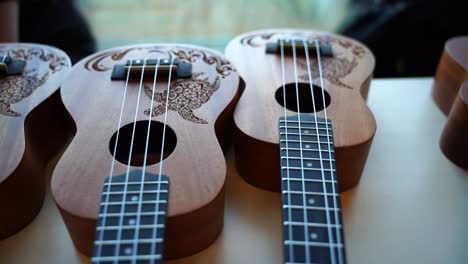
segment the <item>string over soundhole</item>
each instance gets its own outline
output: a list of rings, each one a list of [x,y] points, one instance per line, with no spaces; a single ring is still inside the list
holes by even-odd
[[[112,136],[109,143],[109,152],[113,155],[115,159],[124,164],[134,166],[142,166],[146,163],[148,165],[155,164],[160,161],[162,155],[165,160],[175,149],[177,142],[177,138],[173,129],[167,125],[164,140],[162,138],[164,128],[164,124],[160,122],[154,121],[149,122],[145,120],[143,121],[138,121],[136,123],[130,123],[119,129],[119,139],[117,142],[117,130]],[[165,144],[164,153],[160,153],[162,144]],[[148,128],[150,132],[149,141],[146,140]],[[134,133],[133,145],[132,149],[132,133]],[[117,144],[116,152],[114,155],[113,151],[116,147],[115,144]],[[135,124],[135,132],[132,131]],[[145,155],[145,150],[147,151],[147,155]],[[127,159],[131,156],[131,160]]]

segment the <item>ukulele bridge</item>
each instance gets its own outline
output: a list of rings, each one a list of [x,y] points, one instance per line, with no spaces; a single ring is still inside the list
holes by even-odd
[[[313,56],[317,54],[317,50],[319,47],[320,55],[329,57],[333,56],[333,50],[331,45],[323,43],[317,40],[305,40],[305,44],[303,39],[279,39],[275,42],[266,42],[266,53],[281,53],[281,42],[283,43],[283,47],[284,53],[288,54],[292,54],[295,47],[297,53],[303,54],[307,46],[309,54]]]
[[[9,56],[4,56],[0,58],[0,76],[19,75],[23,73],[26,62],[22,60],[17,60],[13,59]]]
[[[169,59],[152,59],[144,60],[141,59],[137,60],[129,60],[124,64],[118,64],[114,66],[111,77],[112,80],[125,80],[128,74],[130,79],[140,79],[142,75],[142,71],[144,71],[143,75],[144,78],[149,77],[153,77],[156,71],[164,76],[168,76],[169,72],[177,77],[182,78],[188,78],[192,76],[192,64],[190,63],[182,62],[176,59],[173,60]]]

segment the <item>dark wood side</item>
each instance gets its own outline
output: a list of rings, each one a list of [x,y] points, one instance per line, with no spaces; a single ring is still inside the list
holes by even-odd
[[[14,234],[26,226],[39,212],[42,206],[49,179],[52,173],[51,168],[55,167],[58,159],[70,141],[73,135],[73,122],[66,113],[58,91],[50,97],[36,108],[26,117],[24,125],[25,149],[22,160],[15,171],[5,181],[0,184],[0,208],[5,208],[8,217],[0,217],[0,238],[2,239]]]
[[[432,91],[432,95],[436,103],[443,112],[447,115],[449,113],[453,103],[463,82],[468,79],[468,36],[463,37],[458,37],[448,40],[445,45],[437,70],[435,77]]]
[[[468,169],[468,80],[462,86],[459,91],[454,103],[448,116],[448,120],[445,126],[440,139],[440,146],[442,151],[446,157],[459,166],[465,169]]]
[[[24,67],[21,74],[0,76],[0,210],[7,212],[0,219],[0,238],[5,238],[17,232],[27,225],[38,213],[42,205],[47,183],[51,172],[47,170],[54,166],[57,159],[70,138],[70,134],[60,129],[70,123],[63,111],[64,107],[57,92],[63,80],[68,73],[71,65],[70,59],[63,51],[45,45],[22,43],[0,43],[0,57],[7,55],[13,60],[24,62]]]

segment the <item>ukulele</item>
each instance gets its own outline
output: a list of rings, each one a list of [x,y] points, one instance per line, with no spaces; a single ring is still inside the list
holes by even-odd
[[[60,101],[55,92],[59,87],[61,82],[68,72],[71,65],[70,59],[63,51],[46,45],[18,43],[2,43],[0,47],[0,181],[0,209],[5,213],[0,219],[0,239],[4,239],[18,232],[34,219],[43,204],[48,178],[51,173],[50,168],[56,164],[55,160],[68,141],[70,135],[59,129],[61,125],[68,122],[67,116],[54,111],[60,107]]]
[[[459,36],[447,40],[440,60],[434,80],[432,95],[436,104],[448,117],[448,119],[440,138],[439,144],[442,151],[446,157],[459,166],[468,170],[468,78],[468,36]]]
[[[462,85],[468,78],[468,36],[458,36],[450,39],[446,41],[442,55],[435,75],[432,93],[434,100],[443,113],[448,115],[460,89]]]
[[[246,86],[234,112],[236,166],[241,176],[249,183],[260,188],[275,191],[282,191],[282,216],[284,263],[346,263],[339,192],[355,186],[359,181],[376,128],[374,117],[365,103],[375,62],[371,51],[361,44],[349,38],[322,32],[288,29],[254,31],[233,38],[226,48],[226,54],[236,67]]]
[[[222,231],[225,189],[226,163],[221,146],[225,146],[228,141],[227,132],[231,131],[233,110],[239,96],[239,78],[233,66],[219,52],[195,46],[159,44],[120,47],[94,54],[76,64],[62,86],[61,94],[64,105],[74,121],[74,127],[69,127],[76,135],[64,153],[53,174],[51,191],[75,246],[85,255],[90,256],[93,263],[123,262],[134,263],[161,263],[162,258],[176,258],[193,254],[209,246]]]

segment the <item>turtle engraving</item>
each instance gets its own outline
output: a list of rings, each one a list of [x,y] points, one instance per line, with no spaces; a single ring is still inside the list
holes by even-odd
[[[48,73],[43,76],[40,79],[37,74],[33,75],[28,75],[28,73],[22,76],[9,76],[1,80],[0,85],[0,114],[15,117],[21,116],[22,115],[16,112],[11,109],[11,105],[16,103],[29,96],[40,86],[46,82],[48,75]]]
[[[290,39],[305,40],[317,40],[333,47],[335,56],[332,58],[321,56],[322,78],[326,79],[331,83],[340,87],[350,89],[354,89],[340,80],[352,73],[366,54],[369,51],[361,44],[351,40],[331,34],[316,33],[305,31],[273,31],[271,32],[258,32],[244,36],[240,41],[243,46],[260,47],[269,41],[277,41],[278,37],[285,37]],[[317,59],[310,57],[310,74],[313,80],[320,78]],[[305,73],[298,76],[302,81],[309,82],[309,74],[307,65],[305,61],[298,61],[298,65]],[[348,54],[347,57],[342,55]]]
[[[169,110],[178,112],[183,119],[200,124],[207,124],[208,122],[203,119],[196,116],[193,111],[199,108],[204,104],[209,101],[214,92],[218,90],[220,85],[220,80],[217,76],[213,82],[209,82],[208,78],[200,79],[195,78],[201,74],[196,74],[190,79],[180,79],[171,84],[168,97],[166,89],[164,92],[156,92],[150,87],[146,85],[144,86],[146,95],[151,99],[160,104],[151,109],[144,110],[144,114],[149,115],[153,117],[165,114],[166,110],[166,100],[168,100],[167,104],[167,109]]]
[[[358,64],[355,57],[353,60],[349,60],[346,58],[321,58],[322,74],[322,78],[326,79],[331,83],[338,86],[350,89],[354,89],[352,87],[344,83],[340,80],[351,73]],[[316,58],[311,58],[309,63],[310,67],[310,75],[312,76],[312,80],[314,80],[321,77],[318,67],[318,63]],[[299,79],[304,81],[309,82],[309,74],[307,64],[308,63],[300,61],[302,62],[298,62],[298,66],[307,73],[299,75]]]
[[[36,89],[46,83],[49,77],[54,74],[69,66],[69,60],[66,56],[62,56],[51,50],[35,47],[27,46],[9,46],[8,44],[5,46],[0,45],[0,56],[8,55],[12,58],[26,61],[27,63],[24,71],[21,75],[11,76],[7,76],[0,78],[0,114],[13,117],[19,117],[21,114],[12,110],[12,105],[19,102],[25,98],[30,96]],[[48,65],[48,71],[45,73],[39,73],[39,69],[36,65],[36,63],[29,63],[34,60],[40,64],[47,63]]]

